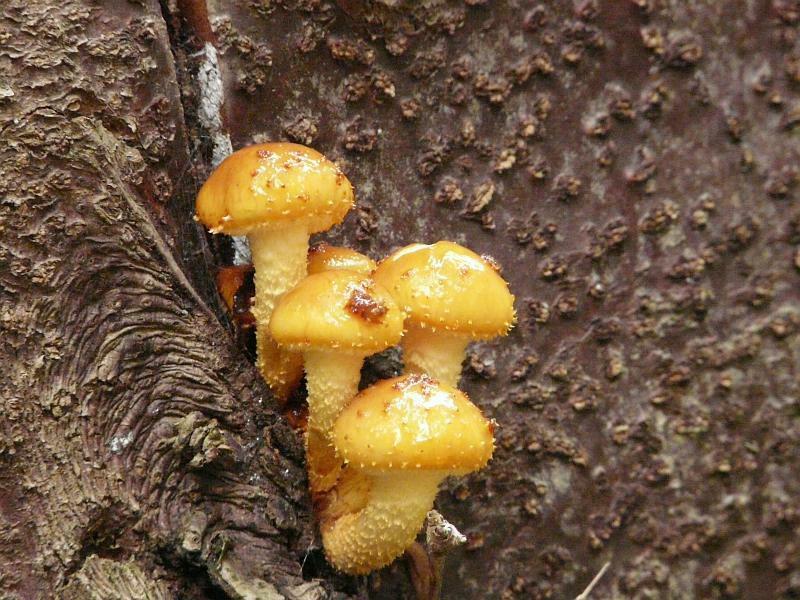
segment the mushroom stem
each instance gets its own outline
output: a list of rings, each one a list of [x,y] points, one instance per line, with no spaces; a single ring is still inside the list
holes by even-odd
[[[259,324],[267,325],[278,299],[306,276],[307,257],[309,238],[308,227],[304,224],[289,224],[278,229],[268,228],[255,229],[248,234],[254,269],[255,298],[252,312]]]
[[[257,350],[257,363],[259,370],[278,398],[285,399],[302,375],[302,363],[299,355],[277,347],[269,334],[268,325],[277,300],[305,277],[309,236],[306,224],[290,224],[279,229],[261,228],[250,231],[248,237],[253,261],[255,293],[252,310],[256,322]]]
[[[341,353],[322,350],[306,350],[304,356],[307,381],[309,414],[308,423],[307,454],[309,475],[312,492],[319,492],[329,490],[336,482],[342,463],[335,450],[332,433],[334,424],[340,413],[357,393],[364,357],[360,354]]]
[[[307,379],[309,414],[309,427],[325,431],[330,440],[333,426],[340,413],[357,393],[364,356],[360,354],[322,350],[305,350],[304,357]]]
[[[330,523],[321,523],[323,542],[328,559],[337,568],[350,574],[364,574],[389,564],[412,544],[433,504],[440,483],[447,474],[441,471],[416,470],[382,475],[372,475],[368,502],[365,507],[354,513],[344,515]]]
[[[428,327],[422,327],[412,323],[408,327],[401,342],[406,371],[410,373],[424,373],[437,380],[453,387],[457,387],[459,381],[466,348],[469,340],[463,335],[442,330],[435,331]]]

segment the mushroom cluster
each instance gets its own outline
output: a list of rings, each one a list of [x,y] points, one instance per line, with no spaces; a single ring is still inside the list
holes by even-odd
[[[324,548],[330,563],[344,572],[360,575],[389,564],[414,542],[443,479],[485,467],[493,452],[493,425],[457,386],[468,342],[507,334],[515,321],[513,298],[495,262],[446,240],[431,245],[411,244],[377,263],[354,250],[319,244],[308,250],[309,236],[341,222],[354,202],[353,187],[337,166],[312,149],[295,144],[277,143],[246,147],[227,158],[209,178],[197,196],[196,217],[213,232],[248,236],[253,258],[255,292],[251,309],[256,328],[258,367],[278,399],[286,399],[306,374],[308,413],[305,442],[311,492],[318,510]],[[403,351],[405,374],[375,384],[359,393],[360,373],[365,357],[399,344]]]

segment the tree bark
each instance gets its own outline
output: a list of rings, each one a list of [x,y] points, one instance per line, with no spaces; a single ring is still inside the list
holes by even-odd
[[[204,235],[191,219],[196,184],[173,57],[161,8],[155,1],[135,2],[4,2],[0,16],[3,85],[0,175],[0,295],[3,417],[0,426],[0,582],[5,598],[49,598],[81,585],[89,589],[118,566],[100,567],[94,555],[110,561],[135,561],[145,573],[155,573],[173,597],[217,597],[219,588],[232,597],[314,597],[319,586],[302,581],[300,562],[312,536],[299,441],[275,412],[268,393],[221,323],[205,262]]]
[[[240,346],[213,287],[214,270],[234,253],[225,238],[208,238],[191,219],[196,187],[231,146],[285,137],[317,148],[342,165],[359,193],[357,210],[329,237],[380,257],[401,244],[451,239],[498,258],[517,298],[519,324],[510,337],[473,347],[462,386],[498,425],[498,449],[488,470],[447,484],[437,506],[470,540],[445,565],[444,598],[573,598],[609,560],[610,568],[592,594],[598,598],[792,598],[800,595],[800,376],[800,210],[797,205],[800,54],[797,4],[780,0],[670,2],[666,0],[543,2],[308,0],[282,2],[7,0],[0,8],[0,356],[0,589],[4,597],[239,598],[412,597],[403,561],[363,580],[335,575],[322,559],[306,492],[301,443],[281,417]],[[390,372],[395,362],[373,362],[370,377]]]

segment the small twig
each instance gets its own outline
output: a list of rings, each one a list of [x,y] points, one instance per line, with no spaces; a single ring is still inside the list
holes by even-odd
[[[432,585],[431,576],[433,570],[429,556],[422,544],[414,541],[411,546],[406,549],[405,555],[409,568],[409,574],[411,582],[414,588],[417,600],[428,600],[431,596]]]
[[[592,580],[587,587],[580,595],[575,598],[575,600],[588,600],[590,594],[599,582],[609,568],[611,564],[610,560],[604,564],[600,570]]]
[[[439,600],[441,595],[443,566],[446,555],[449,551],[465,543],[468,539],[462,534],[437,511],[431,510],[426,517],[426,548],[415,542],[406,552],[411,568],[411,577],[418,600]]]
[[[467,538],[462,534],[436,510],[430,510],[426,517],[426,543],[430,552],[433,554],[444,555],[452,549],[453,549],[467,542]]]
[[[439,600],[441,593],[443,568],[446,554],[453,549],[465,543],[468,539],[462,534],[436,510],[430,510],[426,518],[426,543],[430,557],[432,568],[432,583],[431,600]]]

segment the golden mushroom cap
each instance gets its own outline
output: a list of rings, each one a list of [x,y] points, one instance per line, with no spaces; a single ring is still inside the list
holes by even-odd
[[[270,332],[274,339],[281,345],[297,350],[330,348],[369,354],[380,351],[398,342],[402,336],[404,315],[390,295],[384,288],[365,275],[343,270],[334,270],[315,274],[308,277],[282,297],[276,306],[270,321]]]
[[[389,290],[397,302],[409,314],[409,320],[421,326],[465,333],[474,339],[489,338],[506,334],[515,321],[514,298],[495,264],[468,249],[449,241],[441,241],[431,245],[413,244],[401,249],[381,262],[373,274],[374,279]]]
[[[323,241],[311,247],[308,254],[308,275],[325,271],[336,270],[346,270],[364,274],[369,274],[375,269],[376,265],[375,261],[367,256],[349,248],[329,245]]]
[[[425,375],[413,374],[382,381],[360,392],[341,414],[334,426],[334,443],[343,458],[357,468],[373,472],[400,469],[440,470],[455,474],[467,473],[484,467],[493,453],[493,426],[467,396],[455,388],[441,384]]]
[[[269,143],[246,147],[234,153],[223,161],[203,185],[196,199],[196,217],[213,232],[242,236],[257,227],[278,227],[284,224],[305,221],[311,233],[327,230],[341,221],[353,205],[354,195],[352,186],[347,178],[335,164],[313,149],[298,144],[286,143]]]

